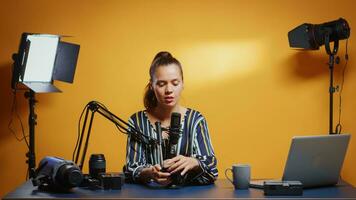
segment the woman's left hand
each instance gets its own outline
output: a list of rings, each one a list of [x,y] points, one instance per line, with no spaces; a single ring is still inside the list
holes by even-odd
[[[199,167],[199,163],[197,159],[196,158],[181,156],[183,155],[179,155],[175,157],[174,158],[165,160],[163,165],[167,170],[169,173],[173,174],[180,171],[182,172],[180,173],[182,176],[191,170],[196,169]]]

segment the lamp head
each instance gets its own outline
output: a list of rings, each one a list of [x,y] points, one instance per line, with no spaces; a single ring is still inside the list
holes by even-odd
[[[342,18],[340,19],[320,24],[315,24],[305,23],[299,26],[288,32],[289,46],[293,48],[298,48],[310,50],[318,50],[320,46],[324,45],[326,41],[325,40],[326,37],[329,37],[329,42],[337,41],[349,38],[350,34],[350,28],[346,20]]]
[[[42,93],[53,92],[60,92],[60,90],[53,85],[53,80],[57,80],[69,83],[73,83],[74,75],[80,46],[78,45],[60,41],[61,37],[60,35],[41,34],[33,33],[23,33],[21,37],[18,53],[12,56],[14,63],[12,81],[11,85],[13,89],[16,89],[16,85],[20,82],[27,86],[30,89],[37,93],[44,92]]]

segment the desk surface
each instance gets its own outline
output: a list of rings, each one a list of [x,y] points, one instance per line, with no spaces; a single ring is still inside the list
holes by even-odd
[[[92,190],[81,188],[75,188],[71,191],[67,193],[50,193],[37,190],[37,187],[33,187],[30,181],[26,182],[13,191],[7,194],[3,199],[6,200],[12,200],[19,199],[23,200],[30,199],[32,200],[37,199],[87,199],[236,199],[259,198],[263,199],[268,197],[264,196],[263,190],[250,188],[246,190],[234,190],[232,184],[226,180],[217,180],[214,185],[200,186],[188,186],[178,189],[160,189],[134,184],[124,184],[121,190]],[[334,187],[328,187],[309,189],[304,189],[303,196],[271,196],[269,197],[275,199],[282,198],[284,199],[289,198],[339,198],[356,199],[356,188],[344,182],[343,182]]]

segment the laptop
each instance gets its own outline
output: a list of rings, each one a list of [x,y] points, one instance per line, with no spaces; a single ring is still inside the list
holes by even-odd
[[[290,148],[282,179],[282,181],[298,181],[302,182],[304,188],[316,187],[334,185],[338,183],[340,173],[346,153],[349,141],[351,136],[348,134],[342,134],[338,135],[309,136],[299,136],[293,137]],[[263,188],[264,180],[252,180],[250,183],[250,187]]]

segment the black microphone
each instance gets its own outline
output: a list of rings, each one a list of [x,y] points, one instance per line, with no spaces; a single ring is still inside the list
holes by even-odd
[[[163,165],[163,161],[164,157],[163,159],[162,144],[162,131],[161,122],[157,121],[158,122],[155,122],[156,129],[158,142],[159,160],[159,163],[162,167]]]
[[[177,154],[177,144],[180,137],[181,121],[181,114],[179,113],[173,112],[171,115],[171,119],[169,131],[168,130],[169,136],[169,143],[168,147],[167,158],[170,159],[176,156]]]
[[[169,134],[169,142],[168,147],[167,158],[170,159],[176,156],[177,154],[177,147],[178,141],[181,135],[181,114],[179,113],[174,112],[171,114],[171,118],[170,127],[168,132]],[[180,176],[180,172],[171,175],[172,183],[168,186],[171,188],[178,188],[184,185],[187,175],[186,173],[184,176]]]

